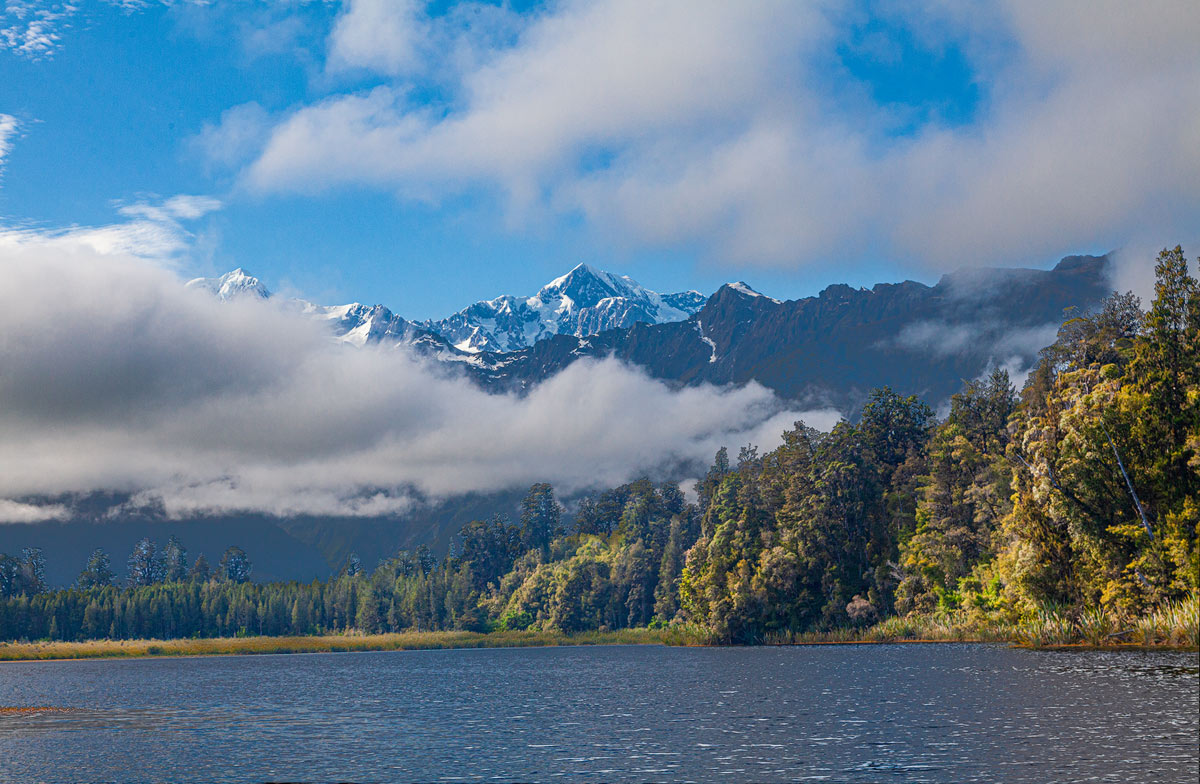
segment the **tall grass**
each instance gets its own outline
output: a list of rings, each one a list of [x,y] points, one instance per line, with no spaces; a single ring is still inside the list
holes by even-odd
[[[677,629],[625,629],[608,632],[582,632],[575,634],[547,631],[502,631],[483,633],[451,631],[402,633],[369,635],[356,634],[315,636],[222,638],[159,640],[102,640],[77,642],[0,643],[0,661],[240,654],[244,655],[366,651],[420,650],[462,648],[627,644],[689,644],[690,638]]]
[[[959,615],[892,617],[868,628],[841,628],[824,631],[775,630],[765,633],[758,642],[769,645],[870,642],[936,641],[1011,642],[1034,648],[1086,645],[1096,647],[1164,646],[1195,648],[1200,646],[1200,596],[1193,594],[1130,619],[1096,607],[1074,612],[1047,604],[1017,624],[1002,619]],[[704,628],[686,623],[667,627],[567,633],[551,631],[500,631],[481,633],[460,631],[410,632],[372,635],[354,634],[315,636],[64,642],[0,643],[0,661],[240,654],[268,654],[468,648],[624,644],[706,645],[719,643]]]
[[[1018,643],[1032,647],[1087,645],[1095,647],[1113,647],[1134,645],[1151,646],[1194,647],[1200,646],[1200,596],[1192,594],[1179,600],[1167,603],[1132,618],[1110,610],[1094,607],[1071,613],[1054,606],[1043,607],[1017,627],[1015,639]]]
[[[1054,605],[1045,605],[1017,623],[1004,618],[961,613],[923,616],[890,617],[868,628],[840,628],[824,631],[806,631],[776,630],[764,634],[761,643],[769,645],[870,642],[1009,642],[1028,647],[1086,646],[1100,648],[1143,646],[1163,646],[1193,648],[1200,646],[1200,597],[1194,594],[1131,619],[1101,608],[1070,609]]]

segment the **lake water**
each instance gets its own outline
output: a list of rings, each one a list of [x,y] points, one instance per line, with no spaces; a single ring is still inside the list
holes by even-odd
[[[148,781],[565,781],[1176,782],[1197,782],[1200,684],[1196,654],[1029,652],[988,644],[758,648],[581,647],[23,663],[0,663],[0,706],[56,705],[74,711],[0,716],[0,782]]]

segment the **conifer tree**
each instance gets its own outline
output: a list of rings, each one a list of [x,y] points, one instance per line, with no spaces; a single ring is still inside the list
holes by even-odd
[[[201,552],[197,557],[188,573],[188,579],[195,582],[207,582],[211,576],[211,567],[206,557]]]
[[[80,589],[89,590],[111,586],[114,579],[109,557],[104,550],[98,548],[91,554],[85,568],[81,573],[77,581]]]
[[[533,485],[522,502],[521,527],[522,544],[528,549],[541,551],[545,556],[548,552],[550,541],[561,533],[561,508],[555,499],[552,487],[544,482]]]
[[[148,586],[161,581],[162,565],[155,543],[148,538],[144,538],[136,544],[127,561],[127,581],[130,586]]]
[[[180,582],[185,580],[188,575],[187,552],[185,548],[176,536],[172,533],[163,549],[162,554],[164,573],[163,578],[169,582]]]
[[[240,547],[230,546],[223,554],[219,563],[218,572],[220,579],[237,584],[247,582],[252,571],[252,565],[247,555]]]

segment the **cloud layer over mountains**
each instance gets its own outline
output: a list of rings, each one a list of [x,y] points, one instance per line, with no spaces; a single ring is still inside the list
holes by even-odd
[[[564,1],[525,16],[469,5],[432,17],[422,3],[350,0],[329,37],[326,70],[334,82],[369,73],[363,87],[339,90],[268,120],[250,104],[231,113],[226,146],[219,126],[205,132],[215,158],[230,157],[223,147],[246,149],[245,116],[257,115],[262,140],[242,179],[257,192],[311,191],[364,183],[420,200],[437,200],[472,189],[497,192],[510,212],[582,215],[602,232],[632,244],[706,247],[715,259],[784,265],[884,257],[930,264],[933,268],[1049,257],[1091,246],[1105,251],[1138,237],[1169,237],[1189,228],[1200,205],[1200,88],[1200,13],[1190,0],[1040,2],[1036,0],[993,0],[964,7],[935,0],[880,4],[777,0],[664,3],[635,0]],[[941,85],[917,100],[889,94],[892,78],[923,56]]]
[[[29,522],[66,514],[60,505],[39,506],[36,499],[103,489],[135,493],[135,503],[163,506],[172,516],[238,510],[280,514],[373,515],[403,511],[417,493],[431,497],[551,481],[563,491],[627,480],[640,470],[683,461],[707,461],[719,445],[770,444],[803,413],[783,410],[772,394],[758,385],[728,390],[705,387],[675,391],[613,361],[579,363],[522,397],[489,394],[400,350],[336,345],[318,324],[265,302],[247,299],[226,303],[184,287],[173,272],[140,257],[98,254],[82,242],[25,243],[0,246],[0,473],[0,520]],[[825,411],[809,421],[827,428],[837,415]]]

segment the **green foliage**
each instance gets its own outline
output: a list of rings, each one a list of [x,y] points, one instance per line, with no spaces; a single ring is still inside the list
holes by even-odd
[[[551,540],[562,533],[561,522],[561,508],[555,500],[552,487],[544,482],[532,486],[521,506],[521,542],[526,549],[537,550],[547,554]]]

